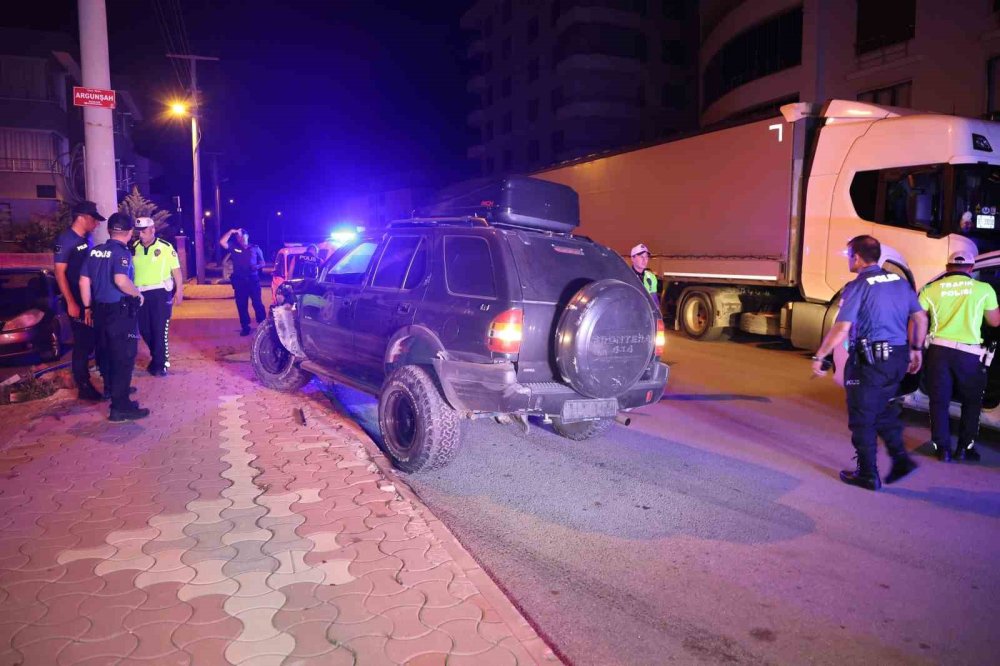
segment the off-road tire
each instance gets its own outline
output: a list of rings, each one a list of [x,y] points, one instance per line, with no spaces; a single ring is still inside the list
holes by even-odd
[[[422,366],[408,365],[395,369],[385,382],[379,397],[378,419],[385,450],[397,468],[409,473],[438,469],[451,461],[457,452],[461,433],[459,416],[455,410],[445,402],[432,376]]]
[[[614,419],[610,418],[604,418],[596,420],[567,423],[562,423],[559,418],[555,417],[552,420],[553,429],[560,435],[568,439],[576,441],[582,441],[602,435],[612,426]]]
[[[269,388],[290,392],[300,389],[312,379],[313,375],[301,369],[294,361],[294,357],[282,346],[272,321],[269,319],[259,325],[252,340],[251,351],[251,363],[255,374],[262,383]]]

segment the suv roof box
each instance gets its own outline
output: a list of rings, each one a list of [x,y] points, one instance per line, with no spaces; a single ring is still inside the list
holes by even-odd
[[[485,217],[492,225],[569,233],[579,226],[579,199],[575,190],[568,186],[525,176],[513,176],[500,180],[492,179],[487,181],[479,180],[448,188],[445,192],[450,195],[443,201],[419,212],[421,217],[448,215],[473,215]]]
[[[497,225],[569,233],[579,226],[579,198],[575,190],[565,185],[528,177],[519,176],[505,179],[502,183],[499,194],[492,209],[492,222]]]

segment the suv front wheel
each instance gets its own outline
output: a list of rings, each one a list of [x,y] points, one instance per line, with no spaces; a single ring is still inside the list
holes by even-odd
[[[273,320],[268,319],[258,326],[251,347],[251,363],[255,374],[266,387],[284,391],[295,391],[306,385],[313,376],[309,373],[304,371],[294,363],[294,357],[281,345]]]
[[[406,472],[415,472],[440,468],[449,462],[456,454],[460,436],[459,416],[454,409],[444,401],[431,375],[423,367],[408,365],[396,369],[388,378],[379,397],[378,417],[385,448],[397,467]]]

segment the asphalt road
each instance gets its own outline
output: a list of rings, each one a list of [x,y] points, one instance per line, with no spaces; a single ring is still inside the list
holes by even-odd
[[[543,426],[524,434],[517,428],[484,421],[466,423],[460,457],[442,471],[408,476],[406,480],[469,549],[566,661],[576,664],[755,663],[806,664],[995,663],[1000,640],[994,625],[1000,613],[1000,587],[995,556],[1000,538],[1000,447],[994,434],[985,436],[984,463],[943,465],[925,454],[928,435],[923,415],[907,418],[906,442],[922,467],[907,479],[876,494],[845,486],[836,478],[839,470],[853,465],[841,390],[827,380],[810,380],[806,356],[779,343],[741,342],[696,343],[671,335],[665,357],[671,365],[671,381],[664,400],[635,414],[630,428],[617,425],[603,438],[579,444],[559,437]],[[373,399],[336,387],[333,401],[375,435]],[[881,451],[881,472],[888,472],[888,460]]]

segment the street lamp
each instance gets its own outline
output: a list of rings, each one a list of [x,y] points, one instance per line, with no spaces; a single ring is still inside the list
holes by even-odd
[[[204,222],[202,204],[200,165],[200,151],[201,135],[198,122],[197,107],[182,101],[175,101],[170,104],[170,113],[176,117],[191,116],[193,177],[193,194],[194,206],[193,217],[195,244],[196,278],[199,284],[205,284]]]

